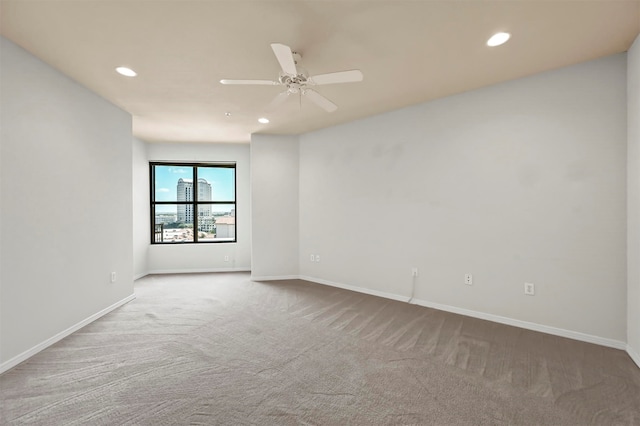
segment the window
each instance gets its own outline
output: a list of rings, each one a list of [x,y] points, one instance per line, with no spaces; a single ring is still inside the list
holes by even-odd
[[[151,162],[150,166],[151,200],[151,244],[211,243],[236,242],[236,163],[163,163]]]

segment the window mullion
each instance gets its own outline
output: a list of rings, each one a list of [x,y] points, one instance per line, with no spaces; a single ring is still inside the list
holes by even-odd
[[[198,202],[199,184],[198,180],[197,167],[193,166],[193,209],[192,207],[193,213],[193,233],[194,243],[198,243],[199,232],[198,231],[198,220],[199,216],[198,207]]]

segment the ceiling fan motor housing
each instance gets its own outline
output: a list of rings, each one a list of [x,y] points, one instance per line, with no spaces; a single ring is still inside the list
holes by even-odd
[[[288,92],[294,94],[304,90],[307,85],[311,83],[308,77],[308,73],[306,69],[300,65],[300,61],[302,57],[301,53],[296,52],[292,52],[293,59],[296,66],[297,74],[293,75],[288,74],[283,71],[280,71],[279,82],[286,87]]]
[[[285,86],[290,93],[297,93],[305,88],[310,82],[307,77],[307,76],[301,73],[295,76],[291,76],[287,74],[280,74],[279,80],[281,84]]]

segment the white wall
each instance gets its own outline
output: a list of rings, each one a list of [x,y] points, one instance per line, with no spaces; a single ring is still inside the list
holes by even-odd
[[[150,204],[149,164],[147,158],[146,143],[136,138],[133,138],[132,154],[133,156],[132,166],[133,180],[132,184],[133,192],[133,257],[134,279],[140,278],[148,273],[147,255],[150,244]]]
[[[4,38],[0,38],[0,52],[1,176],[1,261],[0,304],[1,308],[0,361],[4,366],[77,324],[133,294],[132,231],[131,116],[74,82]],[[117,282],[110,283],[110,271],[117,271]]]
[[[640,35],[628,52],[627,63],[627,76],[628,80],[627,93],[628,108],[627,112],[628,132],[628,145],[627,162],[628,178],[627,185],[628,207],[627,213],[628,223],[627,245],[628,249],[627,257],[628,261],[627,270],[628,278],[627,313],[627,333],[628,351],[640,367]]]
[[[454,96],[300,136],[300,274],[316,280],[360,287],[369,291],[409,296],[412,288],[411,267],[418,267],[415,298],[433,303],[581,333],[624,344],[626,332],[626,55],[621,54]],[[524,282],[536,284],[536,296],[524,296]],[[473,273],[474,286],[464,286],[463,274]],[[311,253],[321,254],[321,263],[308,261]]]
[[[237,243],[169,245],[149,245],[148,250],[148,273],[196,272],[221,271],[233,270],[248,271],[251,267],[250,177],[249,144],[224,144],[202,143],[189,144],[179,143],[148,143],[146,169],[148,175],[148,161],[217,162],[236,162],[236,178],[237,192],[236,209]],[[148,214],[145,225],[150,228]],[[225,261],[225,256],[229,256],[229,261]],[[147,193],[146,203],[150,202]]]
[[[253,134],[251,144],[251,165],[252,219],[253,236],[252,241],[252,279],[282,278],[298,275],[298,207],[299,203],[298,192],[299,171],[298,166],[299,149],[297,136],[267,135]]]

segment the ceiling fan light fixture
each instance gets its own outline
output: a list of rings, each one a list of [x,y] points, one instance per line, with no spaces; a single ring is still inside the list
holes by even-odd
[[[127,67],[120,66],[115,69],[118,73],[124,76],[130,77],[134,77],[137,76],[137,73],[133,70]]]
[[[264,117],[260,117],[257,121],[263,124],[267,124],[269,123],[269,119],[268,119]]]
[[[487,42],[488,47],[494,47],[499,46],[505,43],[509,40],[511,36],[509,33],[503,32],[499,32],[491,36]]]

